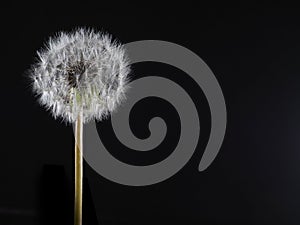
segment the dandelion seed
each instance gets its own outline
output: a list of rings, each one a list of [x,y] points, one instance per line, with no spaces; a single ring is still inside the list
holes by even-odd
[[[70,123],[75,122],[81,112],[82,113],[83,124],[94,119],[101,120],[115,110],[115,109],[124,99],[126,90],[128,86],[129,63],[125,54],[123,47],[119,44],[113,41],[109,35],[98,33],[90,29],[78,29],[71,33],[60,32],[56,37],[50,39],[46,47],[38,52],[38,62],[33,67],[31,75],[33,82],[33,90],[38,95],[39,101],[42,105],[49,109],[55,118],[60,117],[65,121]]]

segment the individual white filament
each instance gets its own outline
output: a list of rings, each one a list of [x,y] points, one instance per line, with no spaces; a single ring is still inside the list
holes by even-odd
[[[96,32],[93,30],[80,28],[70,33],[60,32],[57,36],[50,38],[45,48],[38,52],[38,62],[33,65],[30,75],[32,79],[33,89],[38,96],[40,103],[52,112],[55,118],[59,117],[68,122],[75,122],[78,115],[82,112],[84,123],[93,119],[100,120],[107,116],[121,103],[125,96],[125,92],[128,87],[129,62],[127,58],[123,46],[112,40],[109,35]]]

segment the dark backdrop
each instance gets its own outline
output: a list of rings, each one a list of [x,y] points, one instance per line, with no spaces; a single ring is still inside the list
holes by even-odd
[[[45,110],[38,105],[32,95],[25,72],[34,61],[35,54],[49,36],[60,30],[69,30],[78,26],[89,26],[107,31],[124,43],[140,40],[153,39],[174,42],[191,50],[201,57],[211,68],[222,88],[226,102],[228,114],[227,130],[223,145],[216,159],[206,171],[199,173],[197,167],[209,134],[209,110],[203,93],[186,76],[183,72],[169,66],[156,63],[141,63],[133,66],[132,79],[148,74],[177,75],[177,84],[196,93],[192,97],[199,108],[202,132],[197,150],[187,165],[176,175],[161,183],[145,187],[133,187],[120,185],[104,179],[85,164],[86,190],[85,211],[89,218],[97,217],[99,224],[252,224],[290,225],[300,223],[300,148],[300,18],[299,9],[269,8],[208,8],[196,6],[183,7],[143,5],[145,6],[105,5],[100,2],[95,5],[87,3],[73,7],[63,7],[55,4],[52,9],[46,4],[38,8],[17,6],[3,9],[1,16],[1,108],[0,112],[1,126],[0,187],[0,224],[45,224],[50,221],[68,224],[72,218],[72,207],[73,135],[71,127],[53,119]],[[177,115],[169,104],[161,99],[149,98],[140,102],[132,112],[137,121],[142,121],[144,117],[161,114],[173,129],[168,130],[173,137],[178,136],[179,123]],[[127,155],[113,145],[111,153],[122,161],[140,165],[161,160],[173,151],[175,139],[169,138],[163,147],[156,149],[156,153],[148,157],[142,154],[137,155],[129,150]],[[114,143],[114,135],[104,135],[110,132],[110,119],[98,125],[105,143]],[[138,122],[132,119],[130,123],[137,136],[147,137],[147,124]]]

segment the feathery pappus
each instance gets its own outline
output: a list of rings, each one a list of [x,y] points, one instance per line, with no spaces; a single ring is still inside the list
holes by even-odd
[[[101,120],[115,110],[125,97],[125,93],[129,86],[129,82],[128,75],[130,71],[129,62],[123,46],[117,42],[112,40],[111,36],[100,32],[96,32],[92,29],[79,28],[69,33],[63,32],[58,33],[55,37],[50,38],[45,47],[37,52],[38,56],[38,60],[32,67],[30,71],[30,77],[32,80],[33,91],[38,97],[39,103],[50,110],[55,118],[60,117],[65,121],[71,123],[75,122],[79,114],[82,113],[83,124],[94,119]]]

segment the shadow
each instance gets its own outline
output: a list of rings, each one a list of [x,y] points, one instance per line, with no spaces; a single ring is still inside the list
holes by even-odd
[[[73,210],[74,206],[74,199],[73,201],[74,191],[73,182],[69,184],[65,171],[64,166],[60,165],[44,165],[42,169],[42,173],[40,187],[40,196],[39,200],[40,210],[39,223],[42,225],[73,225],[74,221],[74,214]],[[83,183],[83,225],[98,225],[96,213],[90,189],[89,183],[87,178],[84,178]]]

